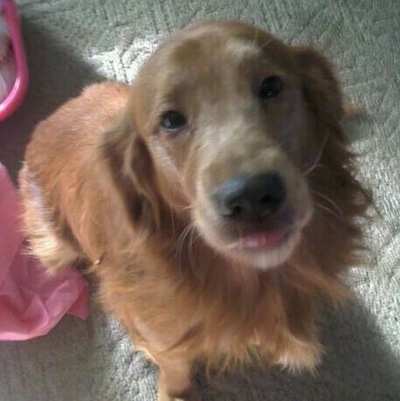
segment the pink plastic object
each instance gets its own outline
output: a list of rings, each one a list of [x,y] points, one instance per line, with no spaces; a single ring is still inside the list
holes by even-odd
[[[47,334],[62,318],[67,313],[83,319],[87,317],[88,311],[88,283],[77,270],[70,267],[56,274],[49,276],[40,262],[27,254],[22,234],[20,219],[21,212],[18,195],[4,167],[0,162],[0,340],[25,340]]]
[[[20,27],[20,19],[15,5],[12,0],[0,0],[0,10],[3,9],[7,20],[11,39],[13,55],[15,59],[17,72],[15,81],[13,87],[4,101],[0,103],[0,121],[4,120],[12,114],[18,107],[22,101],[26,93],[29,79],[28,71]]]

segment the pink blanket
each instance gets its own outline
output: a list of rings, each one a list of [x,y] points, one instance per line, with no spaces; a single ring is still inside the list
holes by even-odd
[[[0,340],[24,340],[43,335],[49,332],[61,319],[66,314],[71,314],[83,319],[87,318],[88,284],[80,274],[72,268],[68,268],[56,275],[50,277],[46,274],[42,265],[36,260],[25,253],[24,244],[19,217],[20,213],[19,199],[14,187],[3,165],[0,162]]]

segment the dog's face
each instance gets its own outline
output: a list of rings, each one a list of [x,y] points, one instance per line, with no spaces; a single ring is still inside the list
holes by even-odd
[[[148,154],[166,203],[176,210],[190,208],[193,221],[204,238],[216,251],[245,264],[260,268],[267,268],[285,263],[298,243],[303,229],[311,219],[313,208],[306,172],[316,160],[324,144],[324,133],[318,131],[317,117],[307,93],[305,78],[312,81],[311,73],[321,79],[329,73],[312,52],[289,47],[261,31],[243,24],[219,22],[200,24],[183,31],[162,45],[143,68],[134,84],[132,99],[128,113],[130,122]],[[304,72],[308,62],[309,73]]]

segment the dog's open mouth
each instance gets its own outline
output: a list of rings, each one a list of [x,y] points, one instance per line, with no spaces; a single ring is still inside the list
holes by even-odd
[[[249,266],[253,266],[260,269],[266,269],[279,266],[285,263],[291,256],[299,243],[303,229],[310,219],[313,211],[308,207],[303,210],[287,210],[271,221],[267,222],[260,222],[251,224],[242,224],[235,222],[225,222],[217,224],[210,224],[208,220],[203,218],[198,215],[197,223],[204,238],[216,251],[235,262]]]
[[[279,266],[287,261],[298,244],[300,237],[301,229],[293,226],[283,226],[278,228],[268,229],[261,229],[245,235],[241,234],[234,240],[229,242],[229,245],[223,246],[220,250],[227,256],[237,261],[263,269]]]
[[[205,240],[218,252],[234,262],[236,262],[261,269],[266,269],[279,266],[286,262],[292,254],[299,242],[304,225],[304,221],[300,222],[298,221],[285,224],[281,224],[267,227],[261,224],[257,227],[253,227],[246,229],[233,224],[215,226],[208,224],[203,218],[196,221]]]
[[[238,247],[246,251],[256,251],[269,250],[281,245],[289,238],[290,234],[290,230],[286,228],[277,228],[279,229],[268,230],[264,230],[248,235],[240,237],[237,243]]]

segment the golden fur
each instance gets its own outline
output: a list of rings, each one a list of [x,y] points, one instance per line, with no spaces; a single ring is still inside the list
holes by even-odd
[[[195,400],[197,395],[191,376],[195,364],[224,368],[251,361],[255,355],[291,369],[314,368],[321,354],[316,325],[316,312],[322,296],[338,302],[347,294],[339,275],[353,264],[362,245],[360,226],[354,221],[363,216],[370,202],[369,194],[354,177],[353,154],[348,150],[343,126],[344,112],[341,91],[330,66],[323,56],[309,48],[290,47],[258,29],[240,23],[219,21],[193,25],[174,35],[161,46],[142,68],[132,86],[108,82],[87,87],[80,96],[69,101],[37,126],[26,152],[26,162],[20,174],[25,226],[34,253],[53,271],[69,263],[86,262],[99,281],[99,295],[104,307],[124,323],[134,340],[161,368],[159,391],[160,400]],[[240,246],[240,230],[217,215],[210,193],[238,173],[250,175],[270,169],[278,171],[285,180],[288,204],[292,213],[289,239],[279,246],[249,251]],[[160,129],[160,118],[167,110],[177,110],[188,116],[189,123],[177,133],[167,133]],[[283,76],[284,88],[276,98],[259,100],[256,89],[265,76]]]

